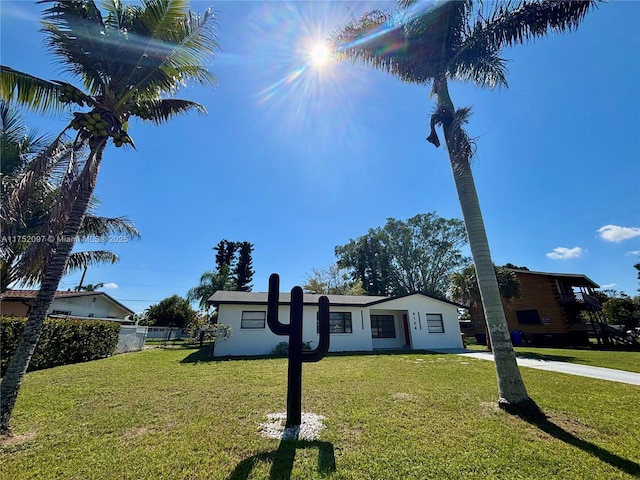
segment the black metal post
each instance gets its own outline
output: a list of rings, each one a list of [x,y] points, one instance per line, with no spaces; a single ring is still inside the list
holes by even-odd
[[[304,302],[302,289],[296,285],[291,291],[290,316],[289,324],[282,324],[278,318],[279,296],[279,278],[277,274],[271,274],[269,281],[267,316],[267,323],[272,332],[278,335],[289,335],[288,358],[287,417],[286,422],[286,428],[301,425],[302,362],[315,362],[321,360],[328,351],[330,342],[329,337],[329,303],[328,298],[324,296],[319,298],[319,343],[316,349],[303,352],[302,347],[303,315]]]

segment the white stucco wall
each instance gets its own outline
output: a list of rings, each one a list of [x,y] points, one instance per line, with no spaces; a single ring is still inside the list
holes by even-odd
[[[420,295],[413,295],[378,304],[377,308],[394,309],[402,309],[407,311],[410,331],[412,349],[439,349],[462,348],[462,343],[456,306]],[[426,314],[442,314],[444,333],[429,333],[427,327]]]
[[[124,319],[129,313],[103,296],[99,295],[93,295],[89,296],[69,297],[55,298],[50,308],[49,313],[56,311],[69,311],[71,316],[103,318],[109,318]]]
[[[233,327],[233,333],[230,338],[217,344],[214,351],[214,356],[241,355],[268,355],[281,342],[289,341],[287,336],[278,336],[272,333],[265,321],[265,329],[241,329],[242,311],[266,311],[266,305],[220,305],[218,311],[218,322]],[[361,308],[331,307],[331,312],[351,312],[352,320],[352,333],[332,333],[330,337],[330,351],[370,351],[372,347],[369,317],[361,318]],[[317,348],[319,337],[317,331],[317,306],[305,306],[303,310],[303,341],[310,342],[312,348]],[[289,323],[289,306],[279,306],[279,320],[283,323]]]
[[[330,306],[331,312],[351,312],[352,326],[352,333],[332,333],[330,339],[330,352],[349,351],[369,351],[380,348],[402,348],[406,342],[402,317],[406,313],[409,324],[411,344],[411,349],[435,349],[462,348],[462,344],[457,315],[457,307],[422,295],[413,295],[366,307],[354,307]],[[288,336],[277,336],[271,332],[265,322],[265,328],[255,329],[241,329],[242,311],[266,311],[266,305],[228,305],[224,304],[219,306],[218,322],[233,327],[233,334],[228,340],[218,343],[215,349],[215,356],[254,355],[268,355],[280,342],[288,341]],[[372,314],[394,314],[396,338],[372,339],[370,318]],[[312,349],[318,346],[318,336],[316,328],[317,306],[308,305],[303,308],[303,341],[310,341]],[[444,333],[428,333],[425,314],[442,314]],[[289,323],[289,306],[279,306],[279,320],[284,323]]]

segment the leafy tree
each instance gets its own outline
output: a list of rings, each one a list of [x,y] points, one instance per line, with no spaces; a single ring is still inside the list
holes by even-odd
[[[251,291],[252,287],[251,282],[255,273],[252,267],[252,253],[254,246],[248,241],[236,243],[238,250],[238,257],[233,272],[236,284],[235,289],[239,291]]]
[[[603,303],[602,307],[607,323],[615,325],[622,325],[624,331],[632,330],[640,326],[640,297],[633,298],[623,294],[617,297],[610,298]]]
[[[432,86],[432,93],[438,101],[431,119],[431,131],[427,140],[437,148],[441,143],[434,127],[442,127],[475,266],[496,365],[500,405],[509,410],[539,413],[539,409],[528,395],[517,365],[507,325],[470,165],[475,145],[463,128],[470,115],[470,108],[455,109],[448,90],[448,81],[453,80],[472,82],[481,87],[506,86],[506,61],[500,56],[503,47],[525,43],[537,37],[545,36],[549,31],[560,32],[576,28],[584,17],[597,4],[596,0],[580,1],[529,0],[484,2],[469,0],[444,2],[425,8],[415,0],[398,0],[398,12],[373,11],[350,23],[333,35],[332,43],[338,56],[388,72],[405,82]]]
[[[448,284],[449,275],[469,262],[468,258],[462,255],[461,248],[466,242],[464,226],[460,220],[442,218],[433,213],[417,215],[405,221],[389,218],[383,228],[370,229],[368,234],[345,245],[336,247],[339,267],[352,270],[352,278],[360,280],[369,294],[388,295],[400,295],[409,293],[420,292],[444,299]]]
[[[63,179],[63,189],[45,233],[67,239],[50,245],[32,244],[30,248],[40,248],[53,252],[20,342],[2,381],[0,433],[10,433],[9,422],[19,387],[38,339],[44,319],[66,267],[96,184],[99,169],[107,144],[135,146],[128,132],[129,118],[136,117],[157,124],[166,122],[178,114],[193,111],[206,112],[203,106],[191,101],[171,98],[182,85],[193,81],[211,85],[213,78],[206,65],[217,47],[213,16],[209,10],[202,17],[191,12],[188,0],[143,0],[141,6],[126,4],[117,1],[100,3],[105,12],[104,16],[93,0],[43,1],[52,5],[43,12],[43,26],[49,48],[60,61],[61,65],[84,89],[65,82],[44,80],[5,66],[0,66],[0,96],[40,111],[62,111],[70,107],[89,110],[75,112],[71,121],[61,136],[57,137],[31,167],[25,180],[2,204],[2,221],[14,219],[22,201],[33,191],[40,172],[60,146],[60,137],[69,129],[76,129],[74,152],[87,147],[88,153],[85,158],[73,158],[71,167]]]
[[[10,221],[3,222],[3,241],[1,246],[0,269],[0,285],[3,292],[13,283],[29,286],[37,285],[42,279],[42,275],[48,264],[48,251],[28,249],[31,238],[43,239],[42,229],[50,222],[56,199],[61,194],[60,172],[69,166],[72,144],[68,142],[61,145],[62,149],[42,173],[34,191],[21,206],[19,215]],[[11,107],[4,101],[0,99],[0,137],[2,144],[1,180],[3,201],[7,192],[11,192],[24,181],[30,166],[37,156],[46,150],[46,137],[36,137],[35,131],[29,129],[16,109]],[[123,217],[109,218],[95,215],[95,211],[100,204],[93,196],[88,211],[83,220],[79,233],[82,236],[104,237],[115,234],[125,234],[132,238],[139,238],[139,232],[130,220]],[[117,255],[107,250],[72,252],[65,273],[102,263],[116,263],[119,259]],[[32,255],[38,253],[47,255],[43,256]]]
[[[367,291],[363,288],[361,279],[354,280],[350,279],[349,271],[339,268],[337,264],[333,264],[328,267],[320,269],[313,269],[311,275],[307,275],[306,283],[303,287],[304,293],[319,294],[346,295],[367,295]]]
[[[335,247],[335,253],[338,258],[337,265],[339,269],[350,269],[352,278],[359,280],[368,295],[376,295],[387,296],[393,294],[391,256],[383,242],[383,238],[379,229],[370,229],[367,235],[362,236],[344,245]]]
[[[182,328],[189,328],[191,324],[197,322],[198,318],[198,313],[190,307],[190,302],[186,299],[177,295],[172,296],[164,299],[157,304],[152,305],[147,309],[146,314],[150,325],[157,326],[164,326]]]

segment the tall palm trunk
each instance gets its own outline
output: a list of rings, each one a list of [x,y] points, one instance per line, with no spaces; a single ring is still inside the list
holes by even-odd
[[[77,195],[70,215],[63,231],[62,239],[56,239],[57,243],[56,248],[49,262],[38,294],[30,311],[23,335],[10,362],[0,385],[0,434],[10,434],[10,420],[20,386],[38,342],[45,319],[47,311],[54,299],[56,291],[65,271],[72,250],[96,184],[99,168],[107,139],[103,138],[94,142],[91,146],[91,151],[82,171],[76,181]],[[51,232],[55,237],[60,232]]]
[[[469,161],[472,151],[470,142],[456,116],[453,104],[449,95],[446,80],[443,76],[434,83],[434,90],[438,98],[438,105],[436,115],[440,115],[453,173],[455,183],[474,263],[489,335],[493,349],[498,382],[500,406],[508,410],[525,408],[534,412],[538,408],[528,395],[516,361],[515,353],[510,338],[484,224]]]

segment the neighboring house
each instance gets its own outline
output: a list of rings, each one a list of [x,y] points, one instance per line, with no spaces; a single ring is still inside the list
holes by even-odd
[[[400,297],[353,296],[327,295],[330,302],[330,352],[357,351],[371,351],[379,349],[442,349],[462,348],[462,342],[458,321],[458,304],[420,294],[413,294]],[[214,356],[268,355],[280,342],[288,341],[288,337],[273,334],[266,323],[267,293],[227,291],[218,291],[208,301],[218,307],[218,323],[231,326],[234,332],[227,340],[216,344]],[[318,344],[317,322],[318,300],[321,295],[304,293],[303,322],[303,341],[310,343],[311,348],[316,348]],[[290,294],[280,293],[279,321],[289,323],[290,303]]]
[[[48,316],[70,316],[75,318],[117,321],[121,323],[132,323],[128,318],[134,315],[134,312],[104,292],[96,292],[58,291],[48,312]],[[0,313],[4,315],[27,316],[38,292],[37,290],[8,290],[0,295]]]
[[[600,324],[604,326],[600,303],[594,295],[594,290],[600,286],[584,275],[540,272],[512,269],[520,284],[521,296],[515,299],[502,301],[508,326],[514,344],[549,346],[588,345],[590,334],[599,333]],[[479,344],[486,344],[486,334],[485,319],[481,303],[470,308],[473,331]]]

